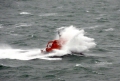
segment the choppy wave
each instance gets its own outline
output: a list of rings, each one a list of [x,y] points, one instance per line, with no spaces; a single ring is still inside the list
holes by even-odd
[[[0,59],[13,59],[24,60],[39,59],[54,60],[61,60],[61,58],[49,58],[52,56],[62,56],[68,54],[72,53],[71,52],[71,51],[80,52],[84,52],[90,50],[90,49],[95,47],[96,45],[94,41],[94,38],[92,38],[85,36],[85,31],[83,29],[79,29],[73,26],[68,26],[70,27],[62,27],[57,30],[59,30],[61,35],[61,39],[64,39],[68,41],[66,43],[61,50],[54,50],[54,52],[53,53],[43,54],[41,52],[39,48],[29,49],[15,49],[9,46],[5,45],[6,46],[2,45],[0,48]],[[55,39],[58,39],[58,36],[57,33]]]
[[[0,28],[3,28],[2,24],[0,24]]]
[[[55,16],[59,14],[56,13],[46,13],[38,15],[41,16],[46,17],[49,16]]]
[[[105,31],[113,31],[115,29],[113,28],[107,28],[109,29],[105,29]]]
[[[14,27],[28,27],[33,25],[30,23],[19,23],[14,25],[16,26]]]
[[[0,70],[4,69],[11,68],[10,66],[5,66],[7,65],[0,64]]]

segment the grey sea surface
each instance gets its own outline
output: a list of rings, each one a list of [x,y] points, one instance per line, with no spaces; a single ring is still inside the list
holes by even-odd
[[[0,47],[1,51],[6,49],[10,47],[10,48],[25,49],[40,48],[45,47],[45,46],[48,41],[53,39],[55,35],[56,29],[57,28],[64,26],[70,26],[72,25],[85,30],[87,36],[90,37],[94,38],[96,43],[97,44],[95,48],[90,50],[87,54],[88,56],[84,57],[74,56],[70,56],[66,57],[61,60],[54,60],[54,61],[39,59],[28,60],[6,59],[0,59],[0,81],[56,81],[120,81],[120,0],[0,0]],[[8,51],[10,56],[11,52]]]

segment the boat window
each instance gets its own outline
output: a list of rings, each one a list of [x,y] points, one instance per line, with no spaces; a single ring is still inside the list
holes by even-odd
[[[49,48],[51,48],[52,44],[53,43],[50,43],[46,46]]]

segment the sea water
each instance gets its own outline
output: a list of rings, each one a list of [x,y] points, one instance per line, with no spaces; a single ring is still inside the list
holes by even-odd
[[[120,36],[120,0],[0,0],[0,81],[58,81],[120,81]],[[61,31],[62,38],[69,39],[65,44],[61,50],[54,50],[54,53],[50,53],[45,55],[40,53],[42,49],[46,48],[46,44],[50,41],[55,39],[59,39],[58,34],[58,30]],[[86,56],[80,56],[70,55],[66,57],[62,58],[50,58],[50,56],[58,55],[62,56],[72,51],[76,51],[83,52]]]

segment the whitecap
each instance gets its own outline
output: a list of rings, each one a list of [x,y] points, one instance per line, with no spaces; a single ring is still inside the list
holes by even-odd
[[[113,63],[107,62],[96,62],[95,66],[100,66],[111,65]]]
[[[86,10],[87,13],[91,11],[87,10]]]
[[[55,16],[59,14],[56,13],[46,13],[38,15],[41,16],[46,17],[49,16]]]
[[[33,25],[30,23],[19,23],[14,25],[16,26],[14,27],[28,27]]]
[[[3,28],[3,26],[4,25],[0,24],[0,28]]]
[[[83,66],[81,64],[77,64],[74,66]]]
[[[18,14],[23,15],[30,15],[32,13],[28,12],[21,12]]]
[[[107,31],[113,31],[115,29],[113,28],[110,28],[106,29],[103,30]]]
[[[84,29],[95,29],[103,26],[101,25],[94,25],[96,26],[84,27]]]
[[[21,36],[23,35],[15,34],[11,34],[9,35],[16,36]]]

